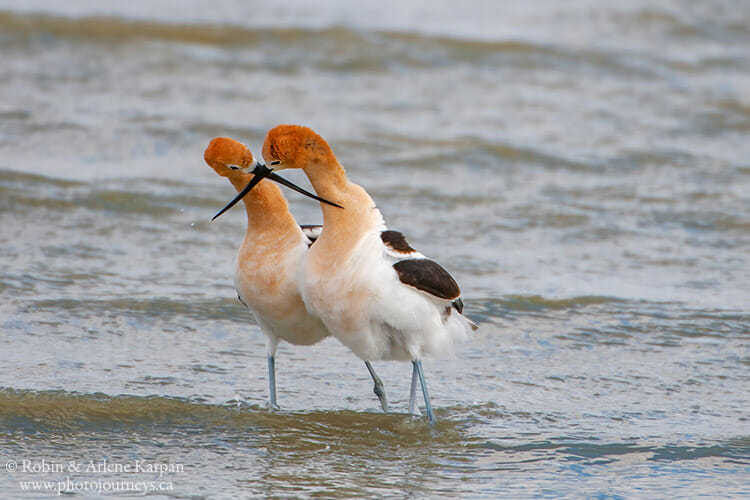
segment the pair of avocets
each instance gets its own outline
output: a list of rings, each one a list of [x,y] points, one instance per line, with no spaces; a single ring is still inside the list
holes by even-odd
[[[213,138],[204,154],[205,161],[220,175],[228,178],[239,193],[214,219],[243,199],[247,214],[247,231],[238,255],[235,280],[239,298],[253,314],[267,339],[270,404],[276,408],[275,353],[280,340],[299,345],[312,345],[332,334],[364,361],[375,383],[375,390],[384,412],[388,411],[386,393],[370,362],[376,360],[410,360],[413,365],[409,411],[415,413],[417,381],[421,387],[430,424],[435,422],[421,363],[424,355],[439,355],[450,351],[454,343],[463,340],[476,325],[462,314],[463,304],[457,283],[445,269],[412,248],[401,233],[387,229],[380,212],[366,190],[347,179],[344,169],[325,140],[309,128],[295,125],[280,125],[267,132],[262,151],[265,165],[258,162],[245,145],[228,138]],[[323,213],[323,226],[298,226],[280,189],[272,182],[260,182],[265,176],[320,201]],[[272,171],[299,167],[305,172],[318,196],[303,190]]]

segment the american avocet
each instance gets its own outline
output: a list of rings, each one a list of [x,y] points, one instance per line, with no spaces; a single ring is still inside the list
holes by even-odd
[[[275,353],[280,340],[299,345],[312,345],[331,334],[321,320],[307,311],[300,295],[298,277],[303,258],[320,230],[319,226],[298,226],[279,188],[271,182],[259,182],[269,171],[259,164],[245,145],[229,138],[216,138],[211,141],[204,154],[204,159],[219,175],[227,178],[239,192],[238,198],[252,189],[252,194],[243,197],[247,215],[247,230],[237,258],[235,280],[239,300],[251,311],[266,338],[268,361],[270,404],[276,408]],[[368,361],[366,365],[375,383],[375,393],[379,397],[383,410],[388,412],[385,392],[381,381]],[[283,178],[270,174],[274,180],[285,183]],[[313,195],[301,189],[304,194]]]
[[[276,169],[300,168],[304,170],[318,195],[342,205],[343,209],[322,204],[324,225],[320,236],[304,258],[300,286],[303,299],[309,311],[321,318],[331,333],[363,360],[411,360],[413,365],[409,410],[414,413],[416,383],[419,378],[429,422],[435,423],[421,362],[424,355],[444,353],[451,350],[454,343],[465,339],[470,331],[478,327],[462,314],[463,304],[458,284],[445,269],[412,248],[401,233],[387,230],[380,212],[366,191],[346,178],[345,171],[324,139],[308,127],[281,125],[269,131],[264,142],[263,155],[269,167]]]

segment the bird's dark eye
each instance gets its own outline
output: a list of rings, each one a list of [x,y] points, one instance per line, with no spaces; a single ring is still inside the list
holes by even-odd
[[[277,160],[270,162],[270,165],[278,165],[282,162],[280,160]]]

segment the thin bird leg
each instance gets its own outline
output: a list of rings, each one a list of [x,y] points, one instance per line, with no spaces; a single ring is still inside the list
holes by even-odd
[[[268,367],[269,383],[270,405],[272,409],[280,409],[277,405],[276,391],[275,370],[275,359],[274,355],[270,354],[268,356]]]
[[[366,366],[374,382],[374,388],[373,390],[379,399],[384,413],[388,413],[388,408],[385,390],[382,381],[378,375],[377,375],[369,361],[365,361]]]
[[[431,404],[423,372],[421,360],[413,360],[412,362],[417,372],[422,390],[425,403],[425,407],[428,417],[429,422],[432,426],[436,423],[436,419],[432,410]]]
[[[409,405],[409,413],[417,416],[421,416],[421,413],[419,409],[416,405],[417,380],[418,378],[416,365],[414,365],[412,374]]]

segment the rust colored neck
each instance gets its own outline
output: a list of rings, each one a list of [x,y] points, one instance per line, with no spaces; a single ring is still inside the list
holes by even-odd
[[[319,242],[324,243],[320,246],[334,245],[338,253],[353,248],[360,239],[367,233],[382,226],[384,230],[382,217],[373,200],[363,188],[349,181],[346,176],[343,166],[333,157],[332,161],[324,162],[312,162],[303,169],[318,195],[344,207],[340,208],[321,203],[324,221],[323,230]]]

